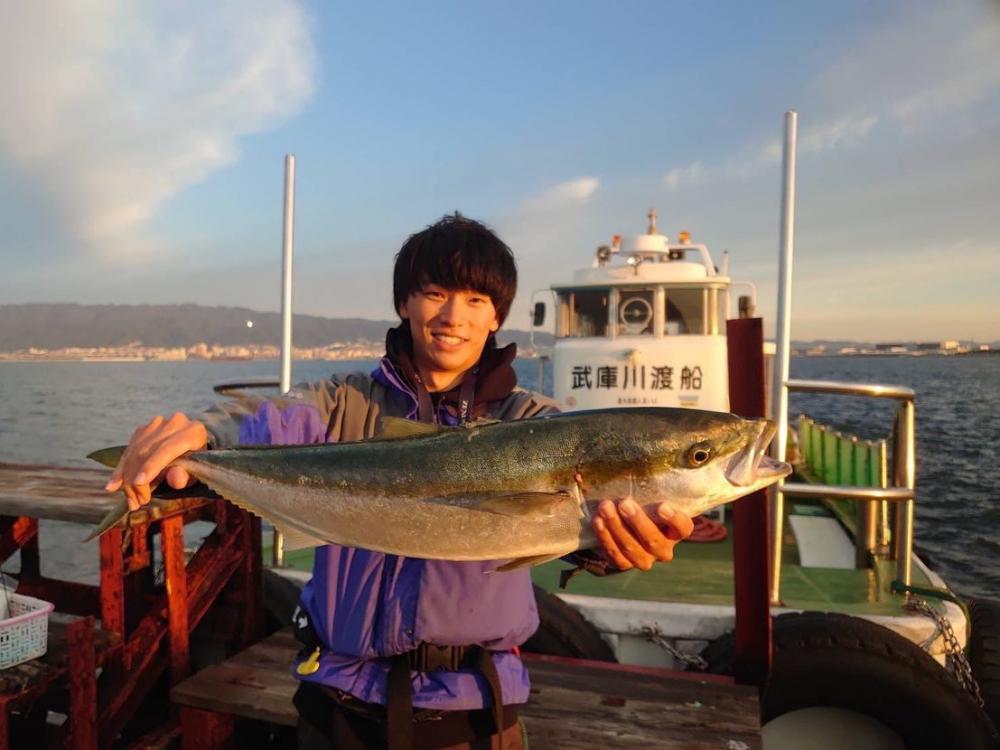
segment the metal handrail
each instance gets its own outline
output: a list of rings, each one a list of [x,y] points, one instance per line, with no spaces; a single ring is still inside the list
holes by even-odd
[[[881,398],[906,399],[913,400],[916,394],[913,389],[903,386],[835,381],[807,380],[787,380],[786,385],[789,389],[797,392],[820,393],[839,395],[854,395]]]
[[[833,498],[857,501],[881,501],[898,503],[897,509],[894,553],[896,560],[896,581],[906,587],[911,583],[916,469],[915,440],[915,393],[912,388],[891,385],[809,380],[786,380],[783,385],[787,392],[819,393],[877,398],[891,398],[900,401],[895,420],[894,463],[893,486],[880,488],[779,482],[775,487],[774,503],[776,513],[782,513],[784,495],[809,498]],[[771,598],[772,604],[780,604],[782,546],[780,536],[772,540],[772,567]]]

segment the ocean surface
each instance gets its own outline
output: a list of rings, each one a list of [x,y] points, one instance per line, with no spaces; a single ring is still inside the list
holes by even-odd
[[[918,490],[916,542],[938,572],[958,591],[970,595],[1000,597],[1000,357],[837,357],[792,359],[791,377],[886,383],[911,387],[917,391]],[[87,466],[86,454],[94,449],[125,442],[136,426],[157,414],[200,411],[218,399],[211,386],[237,377],[277,375],[277,362],[187,362],[171,363],[0,362],[0,461]],[[894,405],[888,401],[850,397],[793,395],[790,412],[793,417],[802,412],[866,439],[885,437],[890,432]],[[80,545],[83,528],[72,524],[44,521],[40,530],[44,574],[91,582],[97,575],[96,544]],[[303,361],[293,364],[294,381],[320,379],[334,372],[372,369],[374,361],[327,362]],[[521,385],[536,389],[539,373],[536,359],[516,362]],[[551,393],[551,371],[544,372],[541,391]],[[14,559],[4,567],[15,572],[19,564]]]

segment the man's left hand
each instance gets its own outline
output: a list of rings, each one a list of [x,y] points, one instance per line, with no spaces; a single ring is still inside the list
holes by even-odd
[[[655,520],[629,496],[616,502],[607,499],[599,504],[599,513],[592,519],[592,527],[608,559],[622,571],[635,567],[645,571],[650,570],[656,561],[672,561],[674,546],[693,532],[693,521],[687,514],[673,509],[665,502],[655,507]]]

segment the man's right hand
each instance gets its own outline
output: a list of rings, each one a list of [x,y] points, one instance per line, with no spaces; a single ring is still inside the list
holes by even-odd
[[[181,489],[195,482],[186,471],[170,464],[185,453],[206,448],[208,436],[205,426],[200,422],[188,419],[184,414],[176,413],[167,420],[158,415],[135,431],[126,448],[105,489],[110,492],[124,490],[131,511],[150,502],[152,490],[165,479],[171,488]]]

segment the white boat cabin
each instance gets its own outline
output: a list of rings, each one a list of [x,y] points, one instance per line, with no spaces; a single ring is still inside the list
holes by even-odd
[[[693,243],[684,231],[675,243],[656,231],[656,213],[650,210],[648,233],[626,238],[615,236],[610,245],[599,247],[592,266],[575,271],[570,282],[551,286],[555,304],[555,341],[552,354],[555,397],[566,410],[637,406],[677,406],[729,412],[726,331],[732,282],[727,273],[728,257],[724,254],[721,269],[715,266],[706,245]],[[534,326],[544,323],[545,303],[535,303]]]

